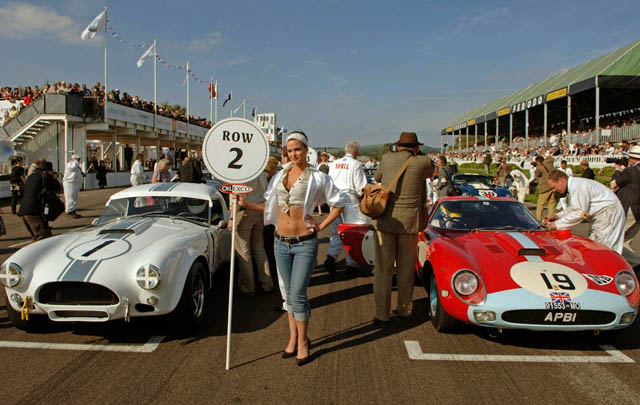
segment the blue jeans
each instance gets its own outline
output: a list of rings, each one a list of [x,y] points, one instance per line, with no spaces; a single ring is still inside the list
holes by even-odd
[[[307,291],[312,272],[317,265],[318,239],[316,238],[296,243],[289,243],[276,239],[274,246],[274,253],[278,270],[284,284],[286,299],[284,306],[287,312],[294,314],[295,320],[302,321],[307,321],[310,317],[310,308]]]

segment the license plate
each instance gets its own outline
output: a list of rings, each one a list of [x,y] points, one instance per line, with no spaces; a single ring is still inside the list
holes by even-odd
[[[577,317],[578,313],[576,312],[548,311],[544,318],[544,323],[559,324],[569,324],[577,322]]]
[[[575,302],[563,303],[545,302],[545,309],[554,310],[577,310],[581,309],[579,303]]]

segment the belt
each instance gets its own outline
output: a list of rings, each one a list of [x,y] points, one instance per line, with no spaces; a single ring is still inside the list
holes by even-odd
[[[283,236],[275,232],[275,239],[288,243],[297,243],[312,239],[317,238],[317,234],[315,233],[311,233],[299,236]]]

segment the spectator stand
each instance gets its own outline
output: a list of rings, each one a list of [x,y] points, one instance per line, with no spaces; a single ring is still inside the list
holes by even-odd
[[[472,110],[455,119],[449,126],[441,131],[441,150],[444,143],[449,145],[448,151],[471,151],[472,147],[483,150],[491,149],[502,150],[506,147],[514,149],[514,138],[521,138],[525,148],[532,146],[530,142],[535,139],[534,145],[555,146],[552,141],[567,135],[588,138],[588,144],[599,145],[606,140],[614,142],[640,139],[640,40],[627,45],[585,63]],[[447,135],[451,135],[451,141],[447,142]]]

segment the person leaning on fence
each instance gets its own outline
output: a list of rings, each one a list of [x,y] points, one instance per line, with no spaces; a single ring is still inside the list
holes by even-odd
[[[412,315],[412,302],[416,255],[417,235],[426,225],[425,190],[425,181],[433,174],[433,164],[427,156],[419,155],[419,144],[416,133],[403,132],[397,142],[397,152],[388,152],[383,155],[379,167],[374,176],[375,180],[385,186],[389,186],[408,159],[412,159],[392,190],[384,212],[376,221],[375,270],[373,283],[376,306],[374,324],[380,327],[387,327],[390,320],[392,277],[396,266],[398,291],[397,310],[400,317],[409,319]]]
[[[262,204],[252,203],[240,196],[238,206],[255,211],[264,212],[264,223],[276,225],[274,249],[278,271],[283,280],[286,293],[286,301],[285,306],[288,313],[289,329],[289,339],[282,358],[292,357],[297,354],[297,364],[301,366],[309,362],[309,341],[307,335],[309,320],[311,314],[307,291],[312,272],[316,266],[319,243],[317,233],[329,226],[342,212],[345,199],[329,176],[308,165],[306,159],[309,141],[303,131],[294,131],[288,135],[286,144],[288,157],[292,161],[272,178],[264,195],[266,201]],[[318,224],[312,215],[316,207],[325,203],[332,207],[330,213]]]
[[[40,240],[52,236],[51,230],[47,221],[43,215],[43,209],[40,199],[43,188],[59,193],[62,189],[61,185],[57,179],[57,174],[54,173],[52,163],[42,160],[31,175],[26,179],[23,197],[20,207],[19,214],[22,218],[25,225],[33,240]]]
[[[552,156],[550,156],[545,159],[540,156],[537,156],[536,176],[539,180],[538,187],[538,195],[536,211],[536,216],[538,220],[542,220],[545,203],[548,204],[548,216],[553,218],[555,211],[556,199],[555,194],[547,181],[549,175],[554,169],[554,160]]]

